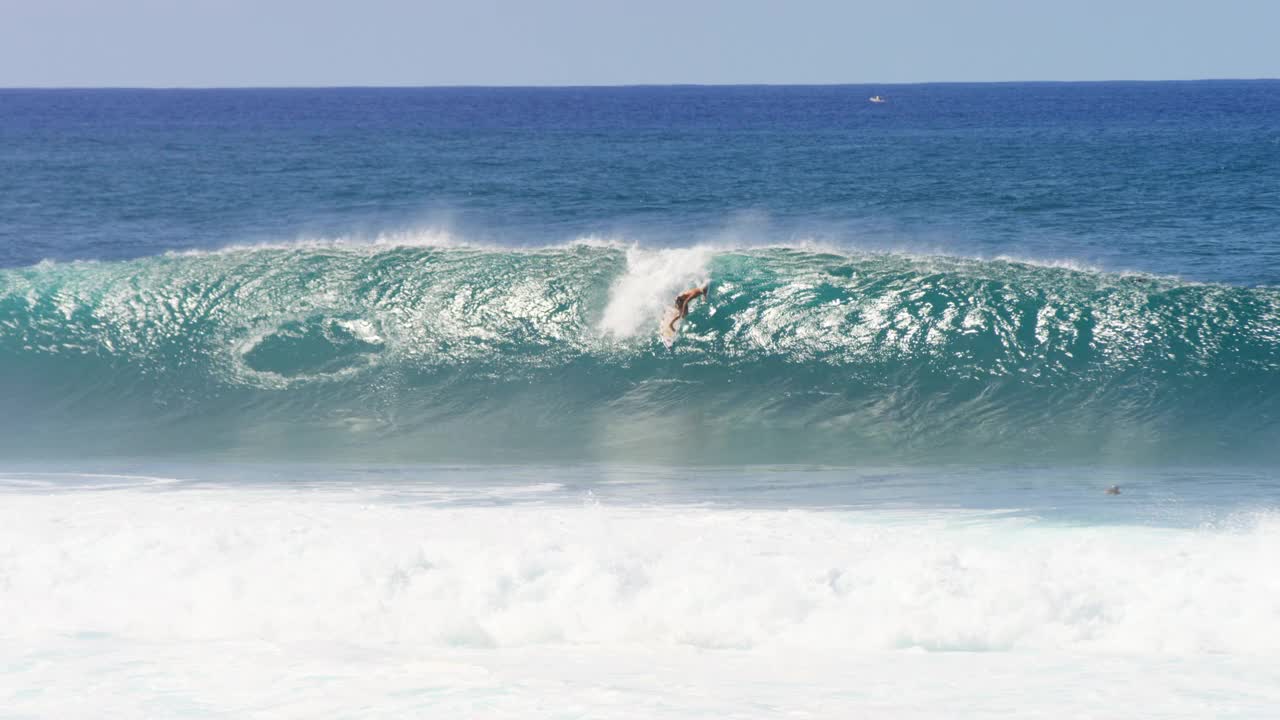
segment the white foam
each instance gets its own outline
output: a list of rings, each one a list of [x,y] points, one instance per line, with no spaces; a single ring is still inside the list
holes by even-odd
[[[112,490],[177,484],[183,482],[179,477],[111,473],[53,472],[33,471],[0,472],[0,488],[10,487],[35,488],[50,490],[65,490],[69,487],[99,490]]]
[[[550,246],[552,248],[572,248],[581,247],[603,249],[625,250],[635,245],[622,238],[594,235],[588,235],[575,238],[567,242]]]
[[[693,245],[681,247],[645,244],[651,237],[589,234],[538,244],[515,244],[508,242],[479,240],[446,227],[418,226],[369,234],[356,233],[325,236],[309,236],[253,242],[230,243],[216,248],[173,250],[163,253],[169,257],[194,257],[243,254],[265,251],[319,250],[363,255],[379,253],[398,248],[432,248],[501,253],[535,253],[584,247],[661,255],[668,252],[713,255],[717,253],[746,252],[781,249],[840,256],[856,259],[881,256],[901,258],[915,262],[970,263],[1006,263],[1125,278],[1138,277],[1193,285],[1214,284],[1188,280],[1177,276],[1123,268],[1117,268],[1071,258],[1036,257],[1023,254],[968,252],[951,244],[930,244],[906,240],[892,243],[839,234],[824,236],[792,234],[782,238],[771,234],[767,227],[733,224],[723,230],[695,237]],[[90,260],[63,261],[46,259],[34,264],[34,268],[46,270],[62,266],[99,265],[104,261]]]
[[[616,279],[609,291],[609,299],[600,322],[600,328],[603,333],[619,338],[629,338],[641,333],[653,333],[666,308],[671,306],[676,295],[682,291],[704,283],[709,279],[707,267],[716,250],[707,246],[684,248],[646,249],[634,246],[626,250],[627,270]]]
[[[477,246],[458,238],[451,232],[437,228],[417,228],[379,233],[371,236],[353,235],[330,237],[301,237],[288,240],[228,244],[214,249],[189,249],[169,251],[164,255],[176,257],[194,257],[237,254],[260,251],[299,250],[315,249],[360,252],[378,252],[393,248],[464,248]]]
[[[759,715],[766,708],[794,707],[823,718],[876,710],[897,717],[986,716],[1016,707],[1022,713],[1127,718],[1140,699],[1145,716],[1222,716],[1214,704],[1229,696],[1234,717],[1265,717],[1280,699],[1280,582],[1272,571],[1280,521],[1265,515],[1224,530],[1177,530],[1137,527],[1064,528],[1023,520],[955,513],[876,514],[609,506],[598,503],[439,508],[360,488],[276,487],[40,492],[9,487],[0,504],[0,611],[10,622],[0,625],[0,705],[19,715],[74,717],[202,714],[217,709],[244,715],[423,714],[541,717],[574,708],[575,715],[656,716]],[[537,495],[560,488],[545,483],[524,489]]]
[[[111,493],[6,493],[0,523],[5,605],[24,608],[23,622],[5,626],[4,635],[36,637],[91,632],[154,640],[232,640],[268,637],[291,641],[397,642],[504,647],[546,643],[673,644],[699,647],[972,650],[976,651],[1047,650],[1072,652],[1280,654],[1280,581],[1269,571],[1280,522],[1268,515],[1232,531],[1190,531],[1147,528],[1055,528],[1019,520],[974,521],[966,517],[656,508],[564,507],[437,508],[395,504],[367,491],[187,489],[161,493],[123,488]],[[550,485],[498,492],[547,492]]]

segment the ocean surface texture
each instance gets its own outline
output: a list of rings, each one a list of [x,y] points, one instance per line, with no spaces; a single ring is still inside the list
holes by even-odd
[[[1280,81],[876,86],[245,90],[0,90],[0,617],[0,717],[897,717],[1274,717],[1280,701],[1280,196]],[[670,349],[657,331],[677,292],[710,281]]]

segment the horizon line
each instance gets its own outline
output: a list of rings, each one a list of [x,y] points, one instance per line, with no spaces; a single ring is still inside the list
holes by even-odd
[[[0,91],[117,90],[147,91],[260,90],[414,89],[421,90],[472,89],[586,89],[775,87],[888,87],[954,85],[1049,85],[1080,84],[1138,84],[1228,82],[1274,82],[1280,79],[1271,77],[1206,77],[1202,78],[1058,80],[951,80],[895,82],[740,82],[718,83],[681,82],[671,83],[523,84],[328,84],[202,85],[24,85],[0,86]]]

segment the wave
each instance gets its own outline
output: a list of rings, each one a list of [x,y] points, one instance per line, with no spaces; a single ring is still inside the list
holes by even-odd
[[[811,246],[646,248],[599,240],[532,249],[475,247],[435,237],[372,243],[319,242],[168,255],[121,262],[48,263],[0,272],[0,386],[9,402],[0,447],[6,455],[201,454],[296,458],[353,457],[401,461],[570,459],[708,463],[987,461],[1053,459],[1100,462],[1276,459],[1280,411],[1280,290],[1190,283],[1171,278],[1108,273],[1051,263],[838,252]],[[677,291],[711,279],[711,302],[696,307],[671,351],[658,342],[657,324]]]

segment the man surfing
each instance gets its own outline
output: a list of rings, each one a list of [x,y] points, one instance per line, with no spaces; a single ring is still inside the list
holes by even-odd
[[[675,307],[676,311],[671,318],[668,323],[667,329],[671,334],[675,334],[675,326],[676,322],[685,318],[689,314],[690,305],[694,299],[707,295],[709,285],[709,281],[703,285],[704,286],[692,288],[681,293],[675,298]]]

